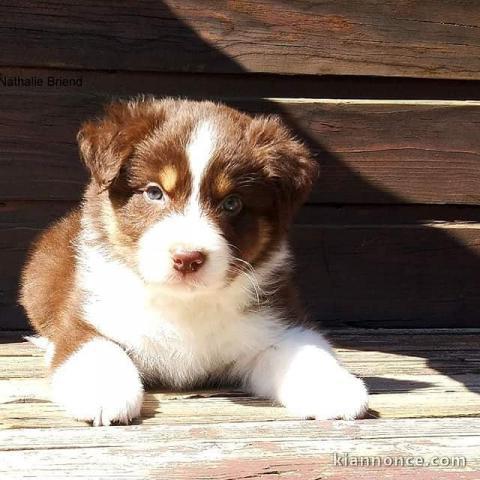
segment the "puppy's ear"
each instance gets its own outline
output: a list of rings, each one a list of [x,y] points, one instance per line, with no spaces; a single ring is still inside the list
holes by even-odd
[[[108,105],[105,109],[105,114],[103,118],[84,123],[77,135],[77,140],[81,158],[89,170],[93,179],[101,189],[108,188],[119,174],[121,168],[131,155],[136,145],[152,126],[152,118],[147,109],[145,102],[134,102],[128,103],[119,102]]]
[[[290,215],[294,213],[307,198],[318,175],[318,165],[307,148],[288,130],[277,116],[261,116],[253,119],[248,130],[247,135],[250,144],[254,145],[254,154],[262,165],[267,176],[275,183],[279,197]]]

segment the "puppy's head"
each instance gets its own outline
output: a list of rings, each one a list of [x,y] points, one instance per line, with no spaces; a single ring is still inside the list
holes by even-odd
[[[293,214],[308,194],[315,179],[317,168],[305,147],[295,139],[276,117],[252,117],[222,105],[206,102],[149,99],[109,105],[103,119],[84,124],[78,135],[81,156],[91,173],[92,181],[87,194],[86,209],[100,241],[108,243],[119,256],[136,270],[145,281],[180,294],[215,291],[231,283],[236,277],[268,263],[281,244]]]

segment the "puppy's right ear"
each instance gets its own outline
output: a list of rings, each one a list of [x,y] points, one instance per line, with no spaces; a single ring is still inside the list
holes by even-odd
[[[119,174],[121,168],[134,151],[135,146],[148,132],[155,120],[150,113],[147,102],[143,101],[136,102],[121,102],[113,103],[106,107],[104,117],[98,120],[88,121],[83,124],[77,135],[77,140],[81,159],[89,170],[94,181],[102,190],[108,188]]]

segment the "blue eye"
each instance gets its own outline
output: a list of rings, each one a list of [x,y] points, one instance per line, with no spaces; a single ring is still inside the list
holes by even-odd
[[[164,195],[162,189],[157,185],[150,185],[145,189],[144,193],[146,196],[150,201],[158,201],[162,199]]]
[[[243,205],[242,201],[239,196],[235,195],[230,195],[224,199],[221,205],[222,210],[226,213],[230,215],[234,215],[239,213],[242,209]]]

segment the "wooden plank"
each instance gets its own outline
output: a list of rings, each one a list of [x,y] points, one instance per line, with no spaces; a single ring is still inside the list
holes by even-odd
[[[476,328],[463,329],[459,328],[414,328],[413,330],[388,328],[365,329],[345,328],[338,329],[328,328],[326,334],[338,348],[355,349],[360,350],[391,351],[401,354],[415,351],[418,356],[422,352],[451,352],[460,351],[465,352],[478,350],[480,329]],[[33,346],[29,348],[31,352],[37,351]]]
[[[329,0],[320,2],[269,0],[258,2],[247,0],[232,2],[170,0],[166,2],[137,2],[133,5],[117,1],[108,4],[88,5],[72,0],[57,2],[30,3],[23,1],[1,7],[0,14],[5,18],[0,39],[3,47],[0,56],[0,66],[45,66],[94,69],[237,73],[246,71],[297,74],[364,75],[478,79],[480,68],[480,15],[475,0],[459,2],[431,0],[410,2],[387,0],[381,3],[356,0]]]
[[[475,479],[479,469],[478,420],[445,419],[439,420],[374,420],[358,422],[277,422],[242,424],[229,423],[199,426],[144,426],[86,429],[56,429],[54,437],[48,430],[18,430],[0,433],[0,443],[3,447],[0,456],[0,473],[7,478],[17,478],[28,473],[28,477],[45,479],[66,476],[70,478],[236,478],[270,478],[284,473],[289,478],[317,478],[356,479],[377,478],[383,472],[398,478],[447,479]],[[366,457],[363,461],[378,462],[372,466],[344,466],[339,458]],[[406,462],[406,458],[415,459],[422,463],[422,467],[393,466],[384,464]],[[436,467],[434,457],[440,457],[447,461],[449,467]]]
[[[318,319],[329,325],[345,324],[349,325],[405,327],[447,326],[472,327],[479,326],[480,293],[477,287],[480,281],[478,246],[480,239],[480,230],[477,225],[448,228],[417,225],[380,226],[376,225],[330,227],[322,225],[298,225],[292,232],[297,261],[298,282],[309,311]]]
[[[480,232],[479,223],[471,223],[477,214],[477,209],[470,209],[464,214],[459,210],[451,216],[463,215],[470,220],[430,222],[423,218],[421,211],[411,216],[398,213],[397,220],[405,223],[383,223],[389,209],[377,214],[374,208],[366,211],[355,208],[347,215],[348,208],[323,207],[317,212],[315,207],[305,209],[292,233],[297,261],[298,282],[311,316],[330,326],[338,324],[401,327],[443,326],[472,327],[479,326],[480,292],[477,286],[480,281],[480,263],[479,256]],[[2,329],[28,329],[22,310],[16,305],[18,278],[29,245],[36,234],[50,222],[59,217],[71,207],[72,203],[38,202],[7,202],[0,209],[0,262],[2,269],[0,280],[0,313]]]
[[[295,132],[310,145],[321,166],[321,176],[309,201],[318,204],[443,204],[476,205],[480,204],[480,141],[477,133],[480,122],[480,102],[419,101],[362,101],[315,99],[275,99],[267,100],[229,99],[227,103],[253,113],[272,112],[280,114]],[[127,83],[129,88],[117,86],[130,78],[104,76],[103,81],[88,88],[62,90],[22,88],[9,90],[2,96],[2,117],[0,167],[4,174],[0,178],[0,200],[78,200],[86,180],[86,173],[78,159],[75,136],[81,122],[99,112],[102,104],[119,91],[139,92],[137,83]],[[152,93],[162,93],[159,86]],[[33,173],[26,178],[25,171]]]
[[[283,422],[251,422],[247,424],[240,424],[229,422],[198,426],[190,425],[170,425],[162,431],[153,426],[143,426],[137,425],[108,428],[73,429],[69,427],[59,428],[49,447],[54,448],[67,447],[108,446],[112,440],[121,447],[133,443],[129,439],[129,435],[149,435],[154,432],[158,437],[159,442],[186,441],[190,439],[194,442],[206,440],[224,432],[229,439],[257,439],[280,438],[279,432],[283,431],[286,438],[302,440],[307,436],[315,436],[319,439],[341,440],[347,437],[353,439],[364,439],[387,440],[399,437],[416,439],[428,436],[435,438],[459,436],[474,437],[479,435],[480,418],[463,419],[459,418],[448,418],[443,420],[429,419],[403,419],[399,422],[392,419],[385,419],[354,421],[305,421],[287,420]],[[52,434],[47,430],[16,429],[0,432],[0,451],[15,451],[45,447],[42,434]],[[93,434],[90,439],[82,432],[86,432]]]

